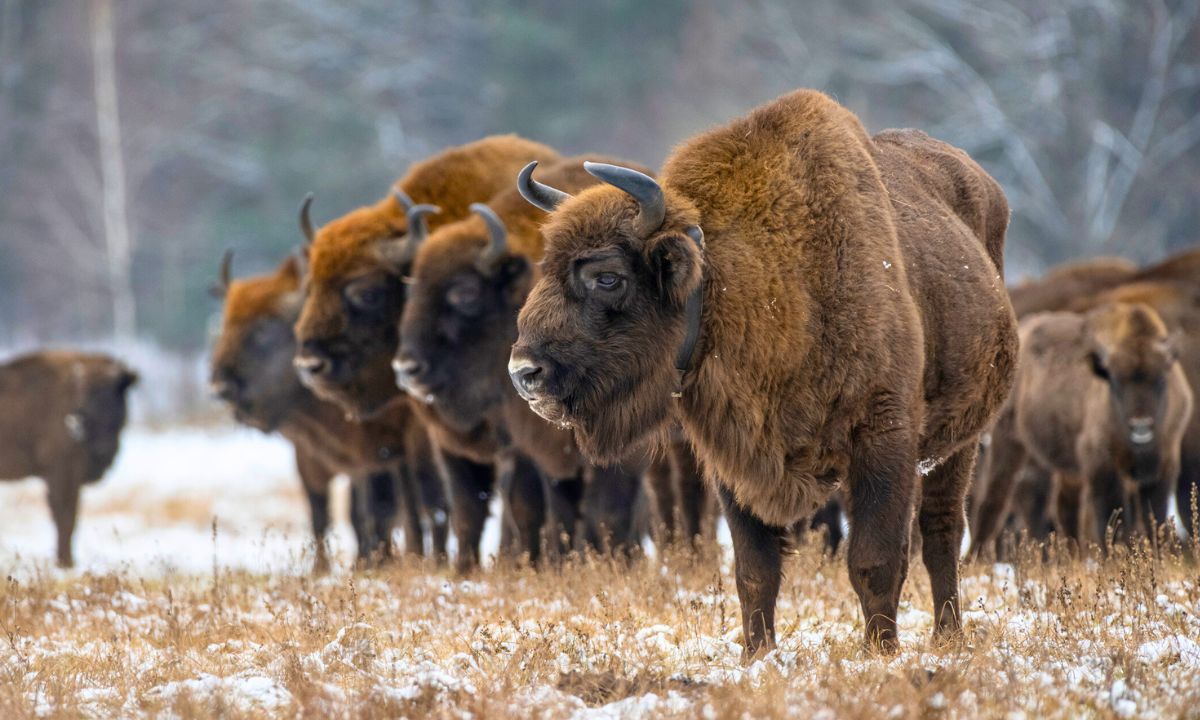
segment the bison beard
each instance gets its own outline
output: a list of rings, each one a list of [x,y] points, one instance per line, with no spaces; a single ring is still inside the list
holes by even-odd
[[[571,423],[584,450],[602,459],[653,435],[676,413],[710,479],[719,484],[733,539],[748,658],[774,645],[773,615],[780,574],[782,529],[814,511],[837,486],[846,484],[850,578],[863,607],[866,640],[876,648],[895,649],[897,602],[907,572],[909,532],[914,513],[921,529],[923,561],[931,576],[937,635],[958,631],[957,556],[965,526],[964,502],[979,438],[1011,387],[1016,352],[1015,322],[1000,275],[1008,208],[1000,187],[963,153],[916,131],[888,131],[870,138],[852,113],[818,92],[797,91],[682,145],[667,161],[661,186],[618,168],[590,167],[607,183],[568,199],[537,187],[526,170],[519,179],[527,200],[556,207],[543,229],[547,242],[544,272],[519,317],[520,336],[509,362],[513,382],[541,415]],[[673,409],[676,356],[687,337],[687,298],[699,288],[704,298],[696,356]],[[918,484],[918,461],[938,460]],[[707,244],[696,247],[701,228]]]

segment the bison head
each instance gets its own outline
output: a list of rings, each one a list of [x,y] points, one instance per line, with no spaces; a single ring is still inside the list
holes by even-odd
[[[69,437],[85,449],[88,464],[84,475],[88,481],[99,479],[111,463],[119,448],[119,437],[126,420],[128,391],[138,380],[138,374],[119,361],[102,355],[79,357],[72,366],[72,384],[75,388],[73,408],[65,417],[64,424]]]
[[[484,414],[510,394],[505,368],[508,354],[517,336],[516,317],[532,285],[532,267],[526,258],[507,249],[507,228],[493,210],[478,202],[470,207],[476,215],[445,227],[420,248],[413,266],[409,295],[400,324],[400,346],[394,362],[397,383],[417,399],[431,405],[446,422],[465,432],[484,420]]]
[[[586,169],[606,184],[587,189],[574,198],[532,180],[532,164],[519,176],[519,187],[527,200],[553,213],[542,229],[547,243],[541,278],[535,285],[519,317],[519,338],[510,355],[509,370],[513,384],[539,416],[573,428],[582,449],[596,462],[612,461],[665,425],[671,415],[672,395],[679,381],[677,363],[685,365],[699,317],[697,302],[703,274],[702,237],[697,209],[687,200],[661,188],[651,177],[629,169],[600,163],[586,163]]]
[[[296,345],[292,327],[299,312],[301,301],[299,260],[293,256],[286,259],[274,273],[235,281],[229,279],[229,254],[222,264],[222,283],[225,305],[220,331],[215,343],[211,359],[211,387],[215,395],[232,407],[238,421],[267,432],[275,430],[286,416],[308,393],[300,383],[293,365]]]
[[[412,203],[399,191],[376,206],[361,208],[316,231],[308,219],[308,201],[301,209],[301,226],[312,240],[307,251],[309,264],[303,308],[295,327],[298,350],[294,363],[303,381],[322,397],[334,402],[356,418],[370,418],[399,396],[390,363],[398,342],[397,324],[406,293],[401,279],[408,273],[414,250],[413,239],[407,237],[406,211]]]
[[[1109,395],[1117,431],[1123,436],[1134,452],[1152,447],[1166,409],[1169,377],[1178,357],[1178,337],[1169,334],[1157,313],[1145,304],[1110,303],[1088,314],[1088,325],[1091,335],[1088,360],[1094,374],[1109,387]]]

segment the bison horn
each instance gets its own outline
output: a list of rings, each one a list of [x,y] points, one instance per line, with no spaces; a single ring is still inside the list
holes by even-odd
[[[523,198],[536,207],[546,212],[551,212],[563,201],[571,197],[568,193],[538,182],[532,178],[533,173],[538,164],[538,161],[532,161],[521,170],[518,176],[518,189]]]
[[[410,211],[414,204],[410,197],[403,191],[395,187],[392,191],[393,197],[406,213]]]
[[[440,213],[442,208],[431,204],[420,204],[407,207],[407,236],[404,243],[403,262],[410,262],[414,259],[417,251],[428,235],[428,226],[425,219],[425,215]]]
[[[640,208],[637,220],[637,230],[639,235],[645,237],[659,229],[665,217],[665,201],[662,189],[654,179],[640,172],[628,168],[602,163],[584,161],[584,168],[591,175],[606,183],[621,189],[636,200]]]
[[[306,244],[311,244],[315,236],[315,230],[310,215],[310,210],[313,200],[313,195],[310,191],[305,197],[300,207],[299,214],[299,223],[303,234],[306,239]]]
[[[488,229],[490,237],[490,243],[484,248],[477,261],[476,266],[480,271],[489,274],[499,259],[504,255],[507,245],[507,231],[503,222],[490,207],[482,203],[474,203],[470,205],[470,209],[481,217]]]
[[[219,280],[221,288],[227,292],[231,283],[231,268],[233,253],[233,249],[227,249],[223,255],[220,263],[219,274]]]

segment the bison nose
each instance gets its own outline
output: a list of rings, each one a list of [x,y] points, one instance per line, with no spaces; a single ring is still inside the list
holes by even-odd
[[[1131,442],[1141,445],[1150,443],[1154,438],[1154,419],[1151,417],[1142,416],[1129,419],[1130,437]]]
[[[397,384],[401,389],[409,389],[426,371],[428,367],[425,363],[403,352],[391,361]]]
[[[519,357],[514,353],[509,363],[508,369],[510,378],[518,393],[526,400],[533,400],[535,392],[543,386],[545,377],[544,368],[531,359],[524,357]]]
[[[231,403],[236,401],[240,393],[241,388],[241,384],[235,373],[232,370],[226,369],[215,372],[210,382],[210,391],[217,398],[222,401]]]
[[[309,384],[313,381],[331,374],[333,367],[333,362],[329,355],[325,352],[311,344],[307,344],[298,355],[294,358],[293,363],[301,379],[305,384]]]

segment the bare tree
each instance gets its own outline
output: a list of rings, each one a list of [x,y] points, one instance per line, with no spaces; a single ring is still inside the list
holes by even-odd
[[[91,37],[96,117],[96,131],[102,179],[102,200],[108,272],[112,299],[113,332],[117,338],[132,339],[136,333],[136,301],[132,284],[132,256],[133,248],[126,206],[125,170],[118,102],[117,75],[114,37],[113,0],[90,0]]]

